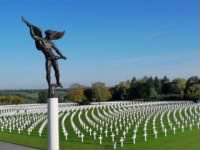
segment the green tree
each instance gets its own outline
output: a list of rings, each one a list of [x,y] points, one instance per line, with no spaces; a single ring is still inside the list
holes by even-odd
[[[93,96],[92,89],[93,88],[87,87],[85,88],[84,89],[84,94],[86,98],[88,101],[92,101]]]
[[[115,100],[123,100],[127,99],[125,100],[129,99],[129,93],[130,85],[130,81],[128,80],[124,82],[121,82],[115,86],[110,89],[110,90],[112,94],[112,98]]]
[[[194,84],[198,84],[199,83],[200,85],[199,81],[200,83],[200,79],[196,76],[194,76],[190,77],[187,81],[186,86],[186,88]]]
[[[150,92],[149,96],[152,100],[153,99],[157,100],[158,95],[155,89],[156,88],[150,88]]]
[[[74,85],[70,85],[72,86],[70,87],[68,92],[66,96],[67,100],[68,100],[79,103],[79,104],[83,103],[86,98],[84,94],[84,90],[83,86],[82,86],[79,84],[72,84]]]
[[[16,104],[14,105],[22,104],[22,102],[23,102],[21,97],[19,96],[11,96],[10,98],[11,104]]]
[[[200,86],[200,79],[196,76],[192,76],[194,77],[190,77],[187,81],[185,90],[184,95],[185,99],[197,100],[200,99],[200,88],[199,90]]]
[[[135,85],[133,89],[132,90],[134,98],[133,96],[133,98],[140,99],[144,99],[142,98],[146,97],[146,86],[145,88],[146,79],[143,78],[142,80],[138,80]]]
[[[187,99],[192,100],[199,100],[200,98],[200,84],[194,84],[190,86],[189,87],[186,91],[185,95]]]
[[[95,82],[97,83],[93,83],[92,86],[92,95],[93,95],[92,97],[93,101],[105,101],[111,99],[112,96],[111,93],[107,88],[105,84],[106,83],[100,82]]]
[[[142,79],[137,81],[135,85],[135,89],[134,90],[135,94],[135,98],[144,99],[148,99],[150,98],[151,90],[152,89],[156,90],[154,88],[154,81],[152,77],[145,77],[143,78]]]
[[[14,96],[16,95],[12,96],[4,96],[0,97],[0,103],[3,104],[15,104],[16,105],[24,103],[23,102],[22,97],[18,96]]]
[[[155,77],[154,80],[154,87],[157,93],[157,94],[161,94],[161,86],[162,88],[161,82],[158,77]]]
[[[137,93],[136,95],[137,91],[136,93],[137,89],[137,81],[135,77],[133,77],[130,83],[129,93],[129,97],[132,99],[135,99],[137,96],[136,97]]]
[[[48,95],[49,94],[45,91],[40,91],[38,94],[38,103],[47,103]]]
[[[136,92],[137,98],[142,99],[144,98],[146,94],[146,90],[145,85],[146,79],[142,78],[144,79],[138,80],[136,86],[137,84],[136,88],[137,88]]]
[[[0,99],[0,103],[3,104],[9,104],[9,100],[8,96],[1,96]]]
[[[170,85],[170,81],[165,75],[162,80],[161,78],[161,93],[164,94],[169,94],[170,92],[170,87],[171,89]]]
[[[182,99],[184,95],[184,91],[186,87],[186,84],[187,80],[181,78],[177,78],[173,80],[171,84],[171,92],[179,95],[181,99]]]

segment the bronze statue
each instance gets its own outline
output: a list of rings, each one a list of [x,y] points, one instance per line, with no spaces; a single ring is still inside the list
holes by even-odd
[[[58,64],[57,60],[60,59],[66,59],[66,58],[59,50],[52,41],[53,40],[57,40],[63,37],[64,36],[64,32],[59,32],[50,30],[46,30],[45,33],[45,38],[43,38],[42,33],[42,31],[37,26],[33,25],[26,20],[24,19],[26,18],[22,17],[22,21],[29,27],[31,36],[34,39],[36,48],[41,51],[44,55],[46,59],[46,79],[48,83],[48,97],[54,97],[54,89],[58,87],[62,88],[63,87],[60,81],[60,76]],[[52,66],[55,72],[56,82],[56,84],[51,84],[51,68]],[[56,56],[53,52],[53,48],[57,54]]]

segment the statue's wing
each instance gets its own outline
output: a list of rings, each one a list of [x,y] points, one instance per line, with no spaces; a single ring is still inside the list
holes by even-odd
[[[34,34],[35,35],[40,37],[41,39],[42,37],[42,31],[40,30],[41,29],[36,26],[32,25],[32,30]]]
[[[42,38],[42,32],[40,28],[34,25],[29,22],[23,17],[22,16],[22,21],[30,28],[31,28],[34,35],[39,37]]]
[[[45,31],[45,33],[48,37],[49,36],[50,39],[53,40],[57,40],[63,37],[65,32],[63,32],[65,31],[61,32],[56,31],[49,30]]]

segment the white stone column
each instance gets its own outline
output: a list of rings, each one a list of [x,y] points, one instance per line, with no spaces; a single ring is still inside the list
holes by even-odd
[[[59,130],[58,113],[58,98],[49,98],[48,101],[48,150],[59,150]]]

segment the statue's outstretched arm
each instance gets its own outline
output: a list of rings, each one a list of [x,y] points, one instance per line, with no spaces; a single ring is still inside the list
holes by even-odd
[[[56,52],[58,55],[64,59],[66,59],[66,58],[55,45],[52,41],[53,48]]]
[[[29,27],[31,36],[34,40],[41,40],[42,38],[42,32],[40,28],[34,25],[33,25],[29,22],[23,17],[22,16],[22,21]]]
[[[30,23],[22,16],[21,18],[24,23],[30,28],[31,27],[31,23]]]

